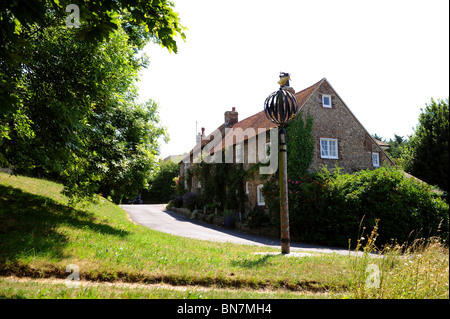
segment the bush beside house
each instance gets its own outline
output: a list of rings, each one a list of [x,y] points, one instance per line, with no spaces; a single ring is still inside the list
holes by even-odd
[[[350,174],[341,174],[338,168],[332,172],[325,168],[314,175],[295,180],[289,180],[289,199],[291,235],[304,242],[347,247],[350,239],[354,245],[365,228],[367,233],[375,224],[375,220],[379,218],[379,236],[376,243],[380,245],[394,241],[401,243],[423,237],[440,236],[443,240],[448,241],[449,223],[449,206],[443,199],[443,194],[429,185],[414,178],[408,177],[401,171],[394,168],[383,167],[376,170],[365,170]],[[264,192],[271,219],[275,223],[279,223],[279,215],[278,184],[276,179],[265,183]]]

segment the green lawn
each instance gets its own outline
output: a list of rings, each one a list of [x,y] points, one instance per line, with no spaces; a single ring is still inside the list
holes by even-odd
[[[73,208],[68,205],[68,199],[61,195],[62,186],[48,181],[0,173],[0,278],[0,297],[11,298],[182,298],[190,297],[207,298],[273,298],[314,297],[336,298],[349,297],[373,297],[373,292],[362,294],[359,284],[366,279],[361,277],[361,264],[369,262],[361,258],[360,264],[354,257],[326,254],[319,254],[298,258],[275,255],[262,255],[253,253],[275,251],[268,248],[194,240],[154,231],[132,223],[120,207],[100,197],[96,203],[82,203]],[[78,265],[81,281],[152,284],[163,283],[175,286],[188,286],[185,290],[136,286],[131,287],[91,285],[81,289],[67,288],[64,284],[36,281],[18,282],[8,278],[12,276],[38,279],[43,278],[67,279],[66,267],[71,264]],[[439,277],[435,289],[415,297],[448,298],[448,254],[439,252],[444,248],[439,246],[437,269],[426,273],[427,278]],[[409,273],[406,266],[397,258],[388,269]],[[216,288],[199,292],[194,287]],[[395,292],[380,297],[392,297]],[[383,263],[377,259],[374,263]],[[446,275],[440,275],[446,269]]]

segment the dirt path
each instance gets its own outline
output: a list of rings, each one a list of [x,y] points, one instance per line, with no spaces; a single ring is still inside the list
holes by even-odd
[[[228,287],[226,288],[214,286],[184,285],[173,285],[162,283],[147,284],[139,283],[133,283],[117,281],[115,282],[97,282],[85,280],[78,280],[76,286],[67,287],[73,289],[84,289],[90,287],[106,288],[111,287],[111,289],[137,289],[153,291],[154,290],[169,290],[197,294],[197,293],[213,291],[218,292],[235,292],[242,291],[258,293],[264,298],[264,294],[271,294],[284,292],[301,297],[308,296],[317,296],[324,297],[329,294],[326,292],[313,292],[305,290],[297,291],[288,290],[281,288],[276,289],[262,288],[255,289],[249,288],[238,288]],[[6,281],[12,283],[28,283],[32,284],[36,283],[45,286],[67,285],[68,281],[66,279],[48,278],[33,278],[27,277],[7,276],[5,277],[0,277],[0,281]],[[74,280],[69,282],[73,284]]]

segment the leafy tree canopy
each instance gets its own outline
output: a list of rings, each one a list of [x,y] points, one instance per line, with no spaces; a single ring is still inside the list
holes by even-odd
[[[395,161],[397,165],[401,164],[400,158],[401,156],[402,150],[406,145],[408,143],[408,139],[403,136],[400,136],[396,134],[394,134],[394,139],[390,138],[389,140],[383,138],[379,136],[376,133],[372,135],[373,138],[389,144],[389,148],[386,151],[391,158]]]
[[[158,171],[150,178],[149,183],[149,189],[143,192],[143,196],[144,202],[157,203],[166,203],[173,199],[176,193],[175,187],[175,183],[174,179],[179,175],[179,165],[171,160],[164,162],[161,161],[158,166]]]
[[[131,196],[147,184],[147,180],[156,164],[159,137],[167,137],[165,129],[160,125],[156,102],[137,103],[137,92],[135,81],[141,68],[148,65],[147,57],[137,54],[150,39],[159,42],[170,50],[176,51],[176,43],[172,41],[177,32],[182,32],[176,14],[172,11],[170,2],[161,1],[153,3],[146,1],[80,1],[81,15],[81,28],[67,28],[62,17],[67,15],[64,10],[65,1],[50,1],[9,1],[0,15],[0,83],[1,109],[0,116],[0,164],[12,166],[18,171],[54,177],[64,182],[66,193],[74,198],[91,196],[95,191],[100,191],[118,201],[124,196]],[[27,5],[33,7],[29,13],[24,9]],[[164,31],[164,26],[172,31]]]
[[[13,111],[19,99],[15,89],[17,80],[23,75],[23,66],[32,63],[24,53],[33,46],[32,39],[40,34],[40,32],[52,27],[67,28],[66,22],[72,11],[66,12],[67,5],[76,4],[79,9],[79,28],[74,28],[76,38],[87,42],[96,43],[111,39],[115,31],[121,27],[129,34],[129,39],[137,49],[142,49],[147,41],[151,40],[176,53],[177,47],[175,39],[178,35],[183,39],[185,39],[184,28],[180,23],[177,13],[173,11],[173,3],[166,0],[117,0],[113,1],[73,0],[2,0],[2,9],[0,13],[0,111],[4,113]]]
[[[419,122],[402,155],[406,171],[430,184],[436,185],[448,192],[449,166],[449,98],[445,100],[437,100],[431,99],[430,103],[426,105],[419,117]]]

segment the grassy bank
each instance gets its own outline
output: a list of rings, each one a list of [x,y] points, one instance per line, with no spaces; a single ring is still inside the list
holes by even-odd
[[[327,292],[326,298],[357,297],[367,297],[357,293],[358,273],[354,268],[354,257],[324,254],[311,255],[300,258],[288,258],[278,255],[261,255],[253,253],[275,251],[268,248],[211,242],[189,239],[154,231],[130,222],[122,209],[99,196],[97,203],[81,203],[74,207],[69,207],[67,198],[60,194],[62,186],[52,182],[0,173],[0,275],[3,279],[0,283],[0,295],[9,298],[20,295],[26,298],[37,298],[46,297],[36,292],[40,289],[55,290],[55,283],[33,282],[25,283],[4,279],[11,276],[37,279],[44,278],[67,279],[66,267],[71,264],[78,265],[81,280],[97,282],[112,282],[150,284],[164,283],[177,286],[222,288],[231,290],[220,294],[209,291],[200,293],[203,297],[216,298],[236,297],[253,298],[266,298],[265,294],[276,293],[278,298],[292,298],[298,291],[307,295]],[[111,295],[98,286],[89,286],[86,291],[94,298],[126,297],[126,293],[115,292]],[[439,251],[439,271],[447,269],[446,276],[438,285],[447,285],[446,297],[448,298],[448,258]],[[139,287],[145,291],[128,297],[166,298],[160,289],[155,296],[151,290]],[[441,288],[427,294],[427,298],[446,298]],[[186,291],[168,292],[169,298],[186,297]],[[61,294],[68,298],[78,298],[81,292],[70,291]],[[395,260],[389,269],[395,272],[400,263]],[[396,292],[384,296],[395,298]],[[59,297],[49,293],[48,298]],[[409,273],[408,268],[399,271]],[[124,290],[118,286],[112,289]],[[432,274],[426,271],[426,277]]]

